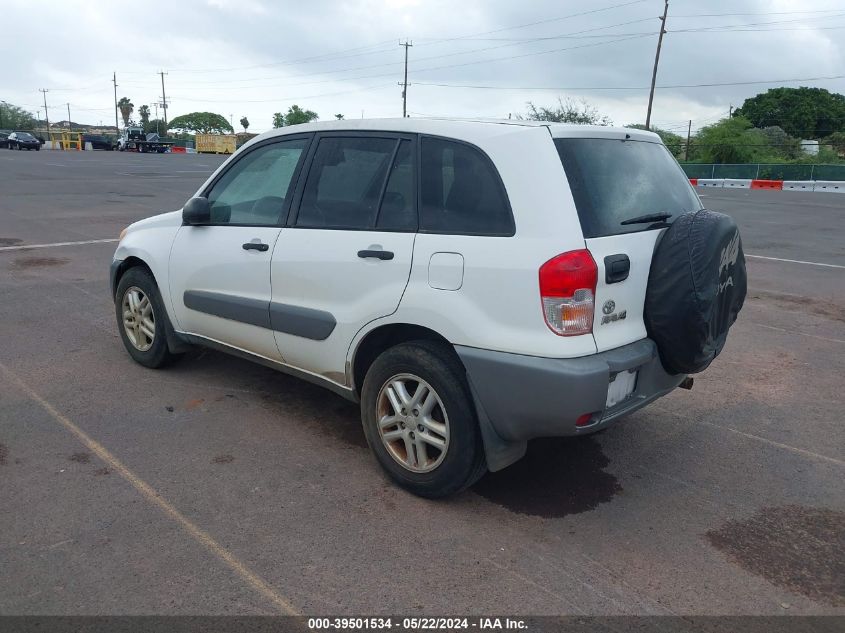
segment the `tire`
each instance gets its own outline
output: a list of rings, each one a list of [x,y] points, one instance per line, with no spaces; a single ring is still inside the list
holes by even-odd
[[[41,146],[35,148],[36,151],[40,151],[40,147]]]
[[[115,305],[116,318],[121,338],[128,353],[137,363],[150,368],[161,368],[172,362],[179,356],[170,352],[167,342],[167,332],[171,327],[157,284],[149,271],[143,267],[137,266],[128,270],[121,278],[116,292]],[[153,324],[152,330],[153,336],[149,337],[149,328],[132,328],[128,323],[138,323],[139,319],[136,315],[148,312]],[[141,297],[145,297],[152,309],[148,311]],[[131,293],[134,298],[134,304],[139,308],[132,308],[133,300],[126,296]],[[127,315],[127,311],[136,313]]]
[[[664,369],[671,374],[692,374],[705,370],[724,347],[728,333],[743,306],[747,290],[747,276],[741,238],[737,225],[729,216],[707,209],[680,215],[661,237],[653,254],[644,308],[644,320],[649,337],[656,343]]]
[[[398,345],[387,350],[377,357],[367,373],[362,389],[361,409],[363,426],[368,443],[378,462],[392,480],[402,487],[421,497],[440,498],[460,492],[474,483],[487,471],[480,431],[463,368],[454,351],[444,344],[421,340]],[[400,392],[393,387],[398,381],[404,383],[407,408],[404,417],[391,402],[401,402]],[[423,397],[421,405],[412,401],[422,387],[425,395],[434,394],[434,404],[424,413],[429,397]],[[380,420],[392,419],[380,430]],[[393,441],[383,439],[383,435],[394,437]],[[445,448],[436,448],[435,440]]]

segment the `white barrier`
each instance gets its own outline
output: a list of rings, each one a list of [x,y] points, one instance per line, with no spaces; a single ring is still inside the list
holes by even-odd
[[[724,179],[698,179],[698,187],[724,187]]]
[[[87,151],[93,151],[93,146],[91,142],[89,141],[84,143],[84,150]]]
[[[751,189],[751,179],[724,179],[723,183],[723,187],[728,188],[744,188]]]
[[[815,181],[783,181],[783,190],[802,191],[808,191],[812,192],[814,188]]]
[[[845,181],[816,181],[812,191],[819,192],[845,193]]]

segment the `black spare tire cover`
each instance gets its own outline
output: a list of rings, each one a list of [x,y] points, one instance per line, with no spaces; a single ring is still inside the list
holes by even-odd
[[[657,345],[663,367],[671,374],[696,373],[705,370],[724,347],[729,329],[736,319],[745,299],[747,288],[746,266],[738,227],[731,217],[708,209],[680,215],[665,232],[656,246],[651,265],[644,309],[645,323],[649,336]]]

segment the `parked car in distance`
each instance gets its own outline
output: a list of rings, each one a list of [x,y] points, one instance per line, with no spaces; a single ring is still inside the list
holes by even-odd
[[[632,129],[516,121],[484,122],[407,119],[321,122],[287,127],[257,136],[228,159],[180,210],[136,222],[122,232],[111,266],[111,288],[121,340],[132,359],[149,368],[163,367],[194,344],[223,350],[321,385],[360,405],[364,434],[379,464],[395,482],[418,495],[439,498],[467,488],[487,470],[499,470],[522,458],[531,438],[585,435],[599,431],[680,386],[692,387],[690,375],[706,368],[722,348],[746,296],[746,275],[739,231],[730,217],[706,210],[678,164],[656,134]]]
[[[82,137],[83,147],[86,147],[87,142],[91,144],[93,150],[105,150],[110,151],[114,150],[116,146],[115,142],[105,135],[83,134]]]
[[[8,137],[7,141],[9,149],[14,149],[21,150],[23,149],[40,151],[41,142],[31,134],[27,132],[16,131],[11,133]]]
[[[8,146],[8,137],[10,133],[5,131],[0,131],[0,148],[7,148]]]

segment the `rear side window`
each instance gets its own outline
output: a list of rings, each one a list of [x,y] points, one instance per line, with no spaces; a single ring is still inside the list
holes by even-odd
[[[673,219],[682,213],[700,209],[701,205],[685,175],[667,149],[661,144],[649,142],[611,139],[564,138],[553,140],[564,167],[573,196],[583,233],[586,238],[600,237],[647,230],[648,224],[621,225],[624,220],[649,214],[666,212],[673,215]]]
[[[397,144],[397,140],[388,138],[340,137],[320,139],[308,174],[296,223],[298,227],[352,229],[373,228],[385,182]]]
[[[437,138],[423,137],[421,141],[421,197],[420,230],[429,232],[465,234],[509,236],[514,234],[513,219],[502,183],[490,160],[474,147],[464,144]]]
[[[389,231],[401,231],[416,230],[417,222],[412,153],[412,143],[408,140],[402,140],[397,150],[393,164],[388,177],[376,224],[377,229]]]

